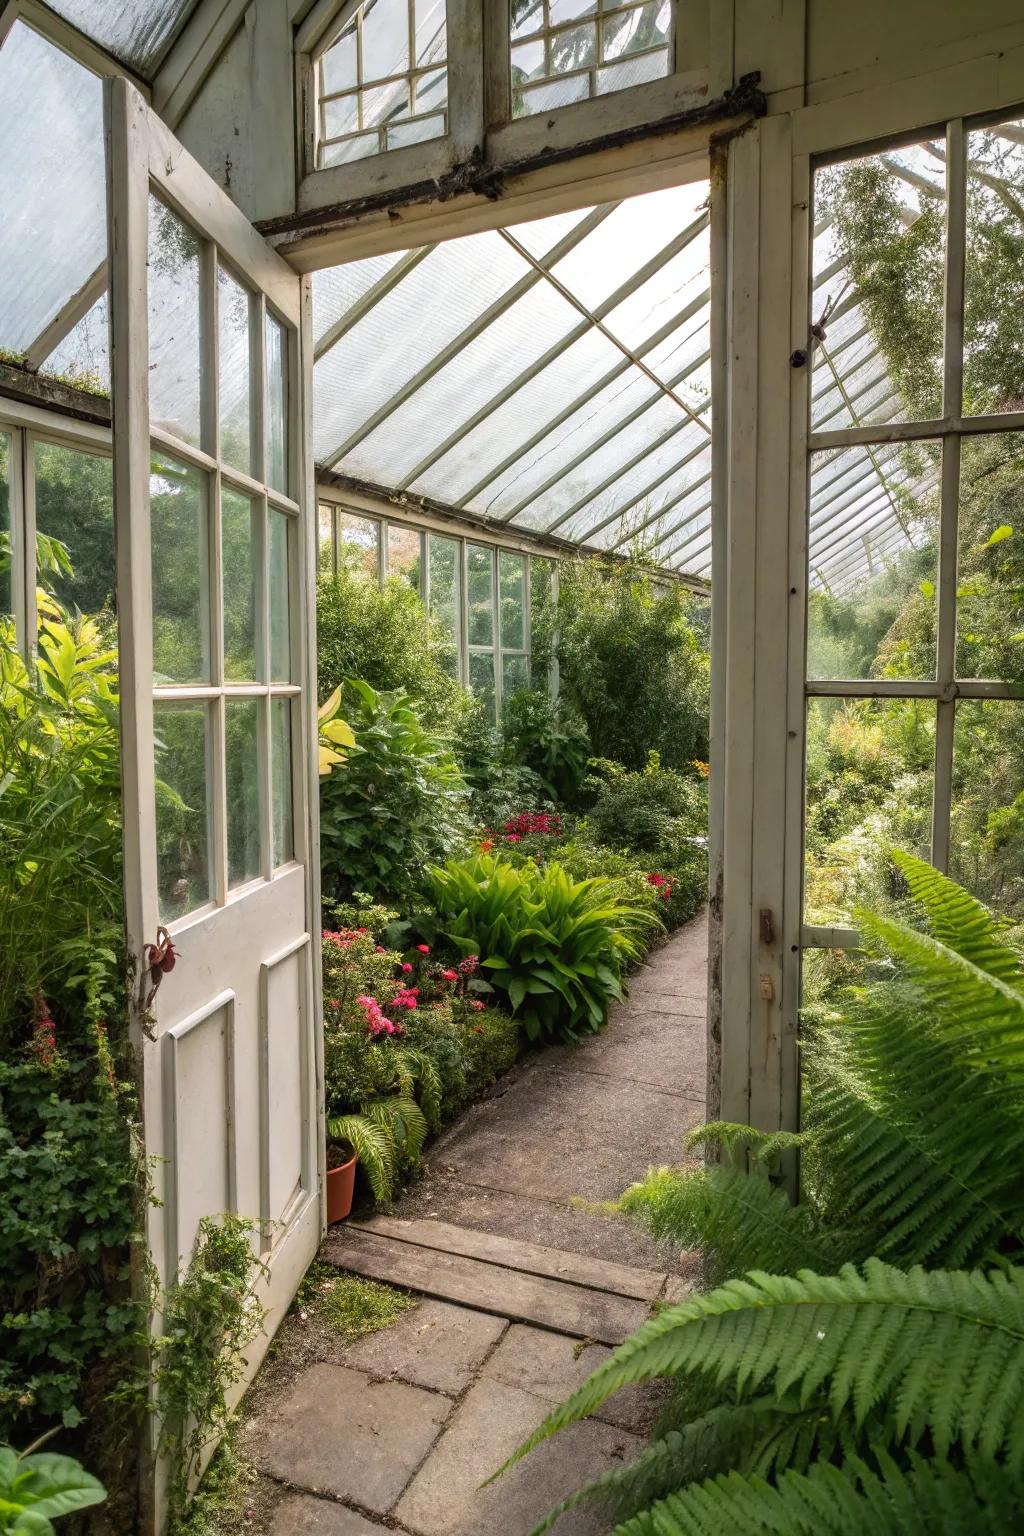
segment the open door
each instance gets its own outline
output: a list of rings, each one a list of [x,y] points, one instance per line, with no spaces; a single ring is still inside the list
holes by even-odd
[[[263,1298],[272,1334],[317,1246],[321,1232],[316,945],[318,899],[315,834],[309,815],[315,722],[309,579],[313,566],[303,329],[304,286],[124,80],[106,85],[110,192],[113,421],[122,701],[126,908],[130,952],[135,960],[145,1142],[160,1203],[149,1214],[149,1248],[163,1286],[188,1264],[201,1217],[232,1211],[254,1220],[253,1250],[267,1267]],[[152,949],[164,927],[177,954],[173,969],[152,968]]]

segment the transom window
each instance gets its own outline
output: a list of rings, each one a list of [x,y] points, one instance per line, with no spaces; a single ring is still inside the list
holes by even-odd
[[[334,39],[320,57],[317,65],[318,167],[329,167],[444,136],[448,131],[447,32],[444,0],[366,0],[348,13]]]
[[[929,138],[817,171],[811,312],[818,334],[813,357],[809,480],[807,708],[808,766],[804,942],[838,948],[855,942],[850,913],[875,899],[872,851],[892,843],[929,859],[983,899],[1019,915],[1024,895],[1009,849],[1019,844],[1024,798],[1020,745],[1024,728],[1024,525],[1024,374],[1020,363],[1021,210],[1024,205],[1024,121],[953,122]]]
[[[661,78],[671,73],[672,0],[644,0],[638,4],[621,4],[611,0],[511,0],[511,68],[513,117],[519,117],[553,109]]]
[[[292,785],[299,688],[294,591],[298,573],[298,506],[290,494],[289,361],[294,339],[262,298],[235,275],[219,251],[155,197],[151,197],[149,245],[149,374],[152,451],[150,482],[158,871],[161,918],[169,922],[212,903],[223,904],[235,889],[270,876],[295,856]]]

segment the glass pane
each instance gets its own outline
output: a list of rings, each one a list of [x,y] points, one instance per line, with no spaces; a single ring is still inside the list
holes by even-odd
[[[388,559],[387,572],[390,577],[404,578],[416,593],[420,590],[421,538],[419,531],[391,523],[388,528]]]
[[[602,95],[629,88],[665,77],[669,72],[669,55],[666,47],[655,51],[636,54],[630,53],[597,71],[597,94]]]
[[[811,456],[807,676],[813,679],[934,678],[940,449],[931,443],[829,451]]]
[[[981,900],[1018,922],[1024,917],[1024,704],[1016,700],[959,700],[956,706],[950,851],[950,874]]]
[[[530,35],[543,29],[545,23],[544,0],[511,0],[511,35],[513,40]],[[572,19],[563,16],[559,19]]]
[[[324,168],[358,160],[377,153],[380,149],[380,136],[378,131],[374,131],[341,140],[335,143],[325,145],[321,153],[321,163]]]
[[[450,675],[458,677],[461,601],[461,546],[458,541],[431,533],[428,537],[429,599],[430,612],[442,627],[447,641],[442,661]]]
[[[220,458],[226,463],[248,474],[252,471],[251,423],[250,295],[227,271],[218,268],[219,393]]]
[[[353,93],[325,102],[323,108],[323,116],[324,136],[329,139],[339,138],[354,132],[360,128],[360,99],[357,91]]]
[[[446,56],[446,11],[445,0],[415,0],[415,25],[416,63],[421,66],[434,63]]]
[[[964,411],[968,414],[995,413],[1019,409],[1024,396],[1024,362],[1016,320],[1024,307],[1024,267],[1021,260],[1021,226],[1024,201],[1024,121],[1014,121],[968,134],[968,161],[965,290]]]
[[[401,73],[409,68],[409,0],[367,0],[362,9],[362,79],[367,82],[386,78]]]
[[[339,570],[343,563],[351,570],[377,581],[379,572],[378,555],[380,524],[373,520],[360,517],[346,511],[338,510],[338,556]]]
[[[393,149],[443,136],[447,130],[444,113],[436,113],[428,116],[416,116],[404,122],[388,126],[386,136],[386,149]]]
[[[210,597],[207,480],[201,472],[166,455],[153,454],[150,479],[154,679],[157,684],[210,683],[209,608]]]
[[[357,31],[359,25],[354,17],[344,28],[337,40],[322,57],[322,78],[324,93],[330,93],[350,89],[358,84]]]
[[[228,884],[233,886],[258,877],[261,872],[259,762],[259,702],[255,699],[227,699],[225,703],[225,748],[227,808]]]
[[[291,723],[292,707],[288,699],[272,699],[271,704],[271,755],[273,832],[273,862],[275,868],[294,858],[294,841],[292,783]]]
[[[12,613],[12,565],[10,507],[10,470],[11,440],[8,434],[0,433],[0,614],[6,615]]]
[[[503,649],[514,650],[526,650],[526,556],[502,551],[498,556],[500,599],[500,642]]]
[[[550,61],[549,74],[556,75],[590,67],[597,62],[597,26],[591,22],[555,34],[550,41]]]
[[[810,924],[849,926],[855,906],[883,904],[894,894],[888,884],[884,848],[888,843],[928,858],[930,850],[935,710],[934,701],[907,699],[890,700],[810,699],[807,714],[805,920]]]
[[[405,79],[362,92],[361,101],[362,127],[369,128],[407,118],[411,108],[410,88],[409,81]]]
[[[113,472],[111,459],[37,441],[34,447],[37,555],[44,582],[62,604],[85,613],[98,614],[103,608],[114,609],[116,598],[113,510]]]
[[[502,662],[502,688],[503,706],[516,691],[530,687],[530,673],[529,658],[525,655],[504,655]]]
[[[270,648],[271,680],[275,682],[291,682],[291,653],[289,563],[290,558],[288,516],[272,510],[269,514]]]
[[[541,557],[530,556],[530,633],[528,637],[531,653],[531,681],[534,688],[547,689],[551,684],[548,644],[554,617],[553,611],[555,591],[554,582],[555,562]]]
[[[318,509],[318,570],[322,573],[332,573],[334,565],[333,544],[333,510],[331,506],[320,505]]]
[[[494,599],[492,550],[488,547],[469,544],[467,550],[467,569],[468,645],[493,645],[494,635]]]
[[[266,368],[267,390],[266,465],[266,483],[283,494],[288,494],[288,439],[287,422],[288,400],[287,367],[287,339],[285,329],[269,312],[266,317]]]
[[[961,677],[1024,681],[1024,493],[1024,439],[1018,433],[964,437],[961,446],[956,670]]]
[[[863,157],[819,170],[816,175],[812,313],[817,322],[831,306],[837,314],[826,319],[826,339],[814,351],[815,426],[833,429],[862,423],[928,418],[941,414],[945,235],[945,148],[942,139]],[[864,393],[864,384],[880,376],[884,386]]]
[[[151,195],[148,246],[149,290],[149,387],[151,424],[192,445],[201,445],[201,397],[200,240],[197,233]]]
[[[157,867],[160,916],[167,923],[212,900],[211,830],[208,807],[209,710],[203,702],[180,705],[157,701],[154,706],[155,759],[157,784],[156,801]]]
[[[606,62],[654,48],[665,48],[672,16],[670,0],[648,0],[648,2],[632,10],[606,16],[602,30],[602,61]],[[667,56],[660,66],[660,74],[668,73]]]
[[[257,553],[257,510],[251,499],[222,485],[222,557],[223,579],[224,676],[227,681],[252,681],[258,678],[256,652]]]
[[[493,724],[495,720],[495,677],[494,656],[492,652],[469,652],[469,685],[473,693],[481,699],[487,719]]]

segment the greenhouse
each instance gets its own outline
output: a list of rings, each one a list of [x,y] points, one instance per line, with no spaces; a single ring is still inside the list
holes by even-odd
[[[941,8],[904,0],[588,0],[0,0],[0,1238],[0,1532],[78,1536],[600,1536],[1018,1531],[1024,1524],[1024,1234],[1018,1173],[1024,1025],[1024,13],[1010,0]]]

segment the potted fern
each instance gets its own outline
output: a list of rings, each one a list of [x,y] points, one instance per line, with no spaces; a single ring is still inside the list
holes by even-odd
[[[329,1224],[347,1218],[353,1203],[356,1165],[362,1166],[374,1198],[380,1204],[392,1199],[399,1170],[403,1162],[415,1161],[428,1132],[428,1122],[421,1108],[410,1095],[398,1094],[365,1102],[359,1111],[344,1114],[327,1121],[327,1220]]]

